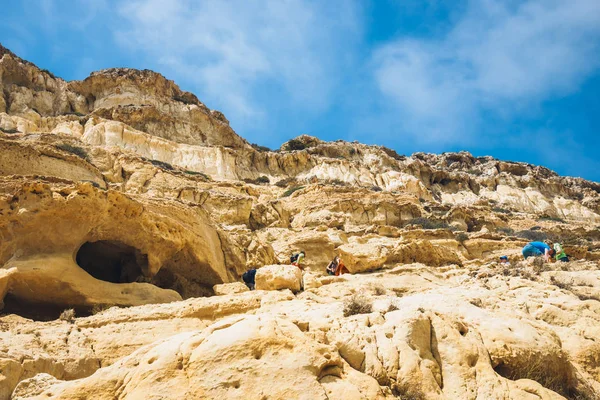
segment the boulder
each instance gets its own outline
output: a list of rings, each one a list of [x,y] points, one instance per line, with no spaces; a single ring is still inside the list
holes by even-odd
[[[240,282],[232,282],[234,283],[219,284],[214,286],[213,288],[215,295],[224,295],[237,294],[249,291],[249,289],[244,283]]]
[[[296,293],[302,289],[302,272],[298,267],[291,265],[269,265],[258,269],[255,278],[256,290],[274,290],[289,289]]]

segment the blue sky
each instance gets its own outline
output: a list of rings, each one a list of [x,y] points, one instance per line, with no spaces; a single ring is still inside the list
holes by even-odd
[[[486,155],[544,165],[562,174],[600,180],[600,0],[363,0],[274,0],[270,1],[132,0],[30,0],[4,3],[0,42],[22,57],[68,80],[85,78],[91,71],[114,66],[156,70],[198,96],[209,107],[223,111],[234,129],[249,141],[275,148],[290,138],[305,133],[327,140],[344,139],[389,146],[402,154],[467,150],[477,156]]]

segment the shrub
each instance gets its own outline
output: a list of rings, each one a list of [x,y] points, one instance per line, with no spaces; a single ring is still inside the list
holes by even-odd
[[[288,186],[292,183],[296,183],[296,180],[297,179],[289,177],[291,178],[285,178],[275,183],[275,186],[282,188],[284,188]]]
[[[256,185],[263,184],[269,184],[270,182],[269,178],[266,176],[260,176],[255,179],[244,179],[244,182],[254,184],[258,184]]]
[[[197,99],[195,99],[195,96],[184,92],[184,93],[177,95],[175,95],[171,98],[176,101],[181,102],[187,105],[195,104],[197,103]]]
[[[259,145],[255,143],[251,143],[251,146],[256,150],[260,152],[272,152],[273,150],[268,147]]]
[[[509,227],[500,227],[496,229],[498,230],[497,231],[505,234],[508,236],[513,236],[515,232],[513,231],[515,230]]]
[[[395,150],[388,148],[384,146],[382,146],[380,147],[382,151],[392,158],[399,161],[404,160],[407,158],[404,156],[399,155]]]
[[[367,299],[359,295],[355,294],[348,299],[344,302],[343,313],[344,317],[359,314],[367,314],[372,312],[372,303]]]
[[[304,186],[296,186],[287,190],[283,193],[282,197],[288,197],[295,192],[304,188],[306,187]]]
[[[73,309],[66,309],[60,314],[59,318],[60,320],[65,321],[69,323],[74,323],[75,319],[75,310]]]
[[[207,180],[212,180],[212,178],[208,175],[204,173],[196,171],[186,170],[185,169],[184,173],[190,175],[197,176],[201,176]]]
[[[494,207],[493,206],[492,211],[500,213],[509,214],[510,214],[513,212],[509,210],[501,207]]]
[[[301,141],[297,139],[290,139],[292,140],[288,141],[287,146],[288,150],[292,151],[295,150],[303,150],[307,148],[307,145],[305,144]]]
[[[375,192],[381,192],[382,190],[382,188],[378,186],[375,185],[371,187],[371,190]]]
[[[155,166],[165,170],[169,170],[170,171],[174,170],[174,168],[171,164],[157,160],[152,160],[154,159],[148,161]]]
[[[469,174],[479,176],[483,174],[483,172],[479,170],[475,169],[470,169],[466,171]]]
[[[19,133],[21,132],[16,129],[8,129],[0,128],[0,131],[4,132],[6,134],[14,134]]]
[[[532,230],[524,230],[517,233],[516,236],[522,238],[526,239],[530,241],[544,241],[548,239],[548,235],[545,233],[537,230],[533,230],[533,227]]]
[[[390,303],[388,307],[387,312],[390,312],[395,311],[400,309],[393,303]]]
[[[56,146],[56,147],[62,150],[66,151],[75,155],[89,162],[89,158],[87,152],[84,148],[66,143],[62,143],[57,145]]]
[[[456,240],[461,243],[462,243],[470,238],[469,237],[468,234],[464,232],[461,232],[456,235]]]
[[[450,225],[445,222],[436,220],[432,220],[428,218],[424,217],[420,217],[409,220],[408,223],[410,225],[418,225],[425,229],[454,229]]]

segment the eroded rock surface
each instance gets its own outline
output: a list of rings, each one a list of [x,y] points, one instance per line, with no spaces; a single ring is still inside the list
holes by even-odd
[[[277,399],[599,399],[600,395],[600,184],[576,178],[561,177],[546,168],[460,153],[400,155],[387,148],[340,141],[325,142],[304,134],[273,152],[250,145],[230,128],[227,119],[158,73],[117,68],[95,72],[83,81],[67,82],[23,60],[0,45],[0,301],[0,399],[272,398]],[[561,241],[573,262],[545,264],[539,260],[522,261],[521,248],[531,240]],[[339,254],[351,274],[327,276],[324,267]],[[241,275],[250,268],[258,268],[255,292],[241,283]],[[305,251],[304,271],[288,264],[290,253]],[[497,263],[501,254],[508,256],[511,266]]]

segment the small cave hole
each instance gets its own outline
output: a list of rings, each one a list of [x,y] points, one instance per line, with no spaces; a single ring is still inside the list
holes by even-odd
[[[78,251],[76,257],[76,261],[78,265],[92,276],[97,279],[113,283],[129,283],[139,281],[144,277],[143,271],[147,269],[148,262],[147,256],[135,248],[118,241],[101,240],[93,242],[87,242],[82,245]]]

